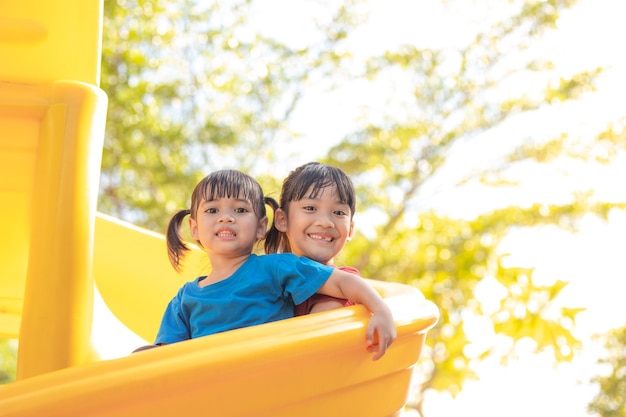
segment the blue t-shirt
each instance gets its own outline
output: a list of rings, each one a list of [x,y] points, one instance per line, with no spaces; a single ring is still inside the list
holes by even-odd
[[[205,275],[185,284],[167,306],[155,343],[173,343],[225,331],[294,317],[294,306],[303,302],[314,294],[328,279],[334,268],[311,260],[307,258],[287,253],[258,256],[254,254],[230,277],[205,287],[199,287],[199,283]]]

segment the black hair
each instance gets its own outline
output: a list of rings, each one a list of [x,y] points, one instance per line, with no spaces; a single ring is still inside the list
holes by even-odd
[[[169,260],[175,270],[180,271],[182,259],[189,248],[185,243],[180,233],[182,222],[185,216],[190,215],[191,219],[196,219],[199,206],[203,202],[223,198],[240,198],[248,201],[252,204],[255,215],[260,219],[266,216],[266,203],[273,208],[277,204],[273,198],[265,197],[261,186],[253,177],[236,170],[220,170],[207,175],[197,184],[192,193],[190,209],[180,210],[174,214],[167,226],[166,239]],[[201,245],[199,241],[196,242]]]
[[[349,206],[351,213],[351,219],[354,215],[356,208],[356,194],[354,186],[349,177],[340,168],[317,162],[309,162],[293,170],[285,179],[282,186],[279,207],[288,215],[288,203],[292,201],[299,201],[306,197],[316,198],[326,187],[333,187],[341,203]],[[276,253],[291,252],[287,235],[276,228],[274,219],[271,226],[266,235],[264,247],[266,253]]]

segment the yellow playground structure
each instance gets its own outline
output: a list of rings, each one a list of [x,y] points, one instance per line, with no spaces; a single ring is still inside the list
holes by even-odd
[[[0,416],[256,416],[339,416],[380,417],[401,415],[408,396],[414,366],[419,360],[427,331],[438,322],[439,310],[412,286],[370,281],[391,306],[398,328],[398,338],[383,359],[373,362],[363,346],[368,313],[361,305],[218,334],[114,359],[100,360],[90,343],[95,287],[117,319],[146,340],[153,341],[164,307],[184,281],[193,280],[203,266],[199,252],[193,254],[184,274],[176,274],[168,263],[163,237],[96,212],[96,205],[108,96],[99,87],[103,0],[0,0],[0,337],[19,339],[17,381],[0,386]]]

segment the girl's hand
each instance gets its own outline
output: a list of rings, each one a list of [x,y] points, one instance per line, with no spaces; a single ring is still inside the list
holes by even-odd
[[[383,356],[396,337],[396,330],[391,311],[388,306],[378,292],[371,286],[358,276],[335,268],[325,283],[319,288],[317,292],[323,294],[339,298],[344,298],[352,301],[358,304],[363,304],[372,314],[366,332],[367,351],[375,353],[373,360],[378,360]]]
[[[367,328],[366,335],[367,350],[371,353],[375,353],[373,360],[375,361],[381,358],[395,339],[397,335],[394,321],[390,310],[385,305],[385,309],[372,315]]]

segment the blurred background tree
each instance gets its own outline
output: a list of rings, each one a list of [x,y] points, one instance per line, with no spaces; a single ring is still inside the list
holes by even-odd
[[[588,411],[594,415],[602,417],[626,417],[626,326],[623,327],[615,329],[602,336],[606,350],[607,356],[599,359],[599,363],[605,366],[606,371],[603,375],[599,375],[594,378],[593,382],[598,384],[599,388],[599,392],[589,404]]]
[[[226,167],[241,169],[259,178],[267,193],[277,195],[284,172],[276,167],[308,161],[302,154],[324,145],[307,143],[293,120],[312,94],[342,92],[353,100],[360,115],[345,134],[317,159],[340,167],[352,177],[358,190],[357,235],[341,255],[341,261],[359,268],[365,276],[415,285],[441,308],[441,323],[429,333],[427,349],[419,370],[421,390],[409,405],[422,413],[424,392],[429,389],[458,394],[466,381],[475,377],[472,364],[495,355],[504,363],[515,357],[517,343],[531,341],[536,352],[550,351],[556,361],[570,361],[582,345],[572,332],[580,308],[553,307],[567,281],[567,276],[542,285],[533,280],[533,269],[509,265],[499,245],[510,234],[526,228],[557,227],[575,231],[581,219],[591,214],[604,218],[625,205],[598,200],[584,185],[557,191],[552,202],[528,191],[528,172],[543,179],[565,177],[574,169],[610,163],[625,150],[624,118],[613,119],[595,131],[578,132],[570,122],[554,115],[593,93],[606,71],[591,60],[585,68],[568,72],[554,63],[544,46],[550,42],[560,17],[576,4],[576,0],[512,1],[440,0],[442,7],[452,11],[471,10],[479,22],[459,45],[430,47],[422,39],[370,54],[358,53],[355,42],[367,21],[370,1],[284,1],[270,10],[282,9],[280,16],[270,16],[262,1],[236,1],[105,0],[101,88],[110,96],[98,210],[161,233],[173,210],[187,206],[190,190],[207,172]],[[267,25],[289,24],[289,11],[298,9],[310,19],[289,37],[270,36]],[[467,198],[452,203],[465,211],[463,216],[443,213],[429,204],[435,195],[452,190]],[[468,325],[476,322],[487,323],[491,333],[507,343],[485,344],[473,339]],[[498,294],[496,306],[488,308],[476,294],[486,288]],[[477,208],[475,200],[490,194],[490,206]],[[306,115],[315,124],[328,123],[313,112]]]
[[[142,226],[161,231],[175,208],[186,206],[190,190],[204,174],[224,166],[233,166],[255,175],[263,182],[273,184],[277,181],[268,170],[281,155],[281,144],[293,137],[287,124],[290,115],[309,84],[337,82],[345,54],[341,44],[359,16],[351,2],[337,3],[316,27],[319,38],[311,45],[294,50],[278,40],[261,35],[254,27],[255,2],[244,0],[223,1],[107,0],[105,4],[101,88],[109,95],[109,109],[102,168],[99,210]]]
[[[15,341],[4,339],[0,339],[0,384],[3,384],[15,381],[17,362],[17,350]]]

